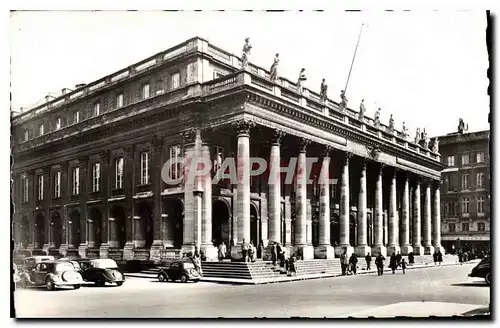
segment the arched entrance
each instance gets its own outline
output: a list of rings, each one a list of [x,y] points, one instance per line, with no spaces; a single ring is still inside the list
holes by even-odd
[[[21,240],[19,241],[21,246],[21,248],[27,248],[29,241],[29,220],[27,215],[21,216],[21,220],[19,224],[20,234]]]
[[[65,232],[65,229],[62,229],[62,222],[61,215],[57,212],[53,212],[51,216],[50,228],[51,230],[51,246],[57,248],[59,248],[61,244],[61,239]]]
[[[90,219],[87,223],[88,235],[88,243],[90,248],[99,248],[101,244],[102,240],[102,216],[100,211],[96,208],[92,208],[89,215]]]
[[[165,226],[163,235],[163,239],[166,247],[172,247],[178,249],[182,248],[183,240],[183,227],[184,209],[183,202],[178,199],[168,199],[163,202],[163,213],[167,215],[167,217],[162,219],[164,220],[163,225]]]
[[[356,246],[357,244],[357,233],[356,228],[357,230],[356,220],[355,216],[351,214],[349,217],[349,242],[351,246]]]
[[[109,223],[109,227],[110,231],[109,230],[110,241],[116,242],[116,245],[111,245],[120,248],[124,248],[126,241],[126,213],[124,207],[119,205],[115,205],[115,206],[111,208],[110,214],[110,218],[112,218]]]
[[[226,247],[229,247],[231,239],[230,222],[230,209],[229,205],[225,200],[218,199],[213,202],[212,207],[212,237],[214,245],[217,246],[224,242],[226,245]]]
[[[339,218],[338,214],[335,213],[331,215],[330,222],[330,244],[333,246],[338,246],[340,243],[340,229]]]
[[[140,202],[137,207],[137,213],[140,218],[142,227],[142,237],[145,241],[145,248],[150,248],[154,240],[153,219],[153,212],[151,207],[149,203],[145,202]],[[140,237],[139,231],[136,231],[136,234],[138,241]],[[135,229],[141,229],[139,226]]]
[[[35,246],[38,248],[42,248],[45,242],[45,219],[43,215],[44,214],[39,213],[36,217],[35,222],[35,239],[34,237],[35,242]]]
[[[259,237],[260,233],[259,228],[259,219],[258,212],[257,208],[255,204],[251,203],[250,206],[250,241],[255,245],[257,245],[260,241]]]
[[[79,246],[81,242],[80,233],[80,216],[79,211],[75,210],[70,213],[69,218],[68,226],[69,232],[69,239],[68,243],[73,246],[78,247]]]
[[[312,242],[313,246],[318,246],[319,244],[319,211],[315,211],[312,217]]]

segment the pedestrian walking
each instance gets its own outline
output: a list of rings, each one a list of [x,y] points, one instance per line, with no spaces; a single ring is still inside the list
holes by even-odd
[[[458,252],[458,259],[461,266],[463,264],[463,260],[464,258],[462,252],[460,252],[462,251]]]
[[[276,266],[277,258],[277,247],[276,243],[274,243],[272,244],[271,253],[271,257],[272,263],[274,267]]]
[[[439,250],[437,254],[437,261],[439,264],[440,265],[442,264],[443,260],[443,255],[440,250]]]
[[[349,260],[347,255],[346,253],[346,249],[343,250],[345,251],[341,254],[340,259],[341,265],[342,275],[346,275],[348,273],[346,272],[349,264]]]
[[[248,261],[248,249],[249,247],[247,243],[246,243],[244,238],[242,239],[242,243],[241,245],[243,261],[246,262]]]
[[[276,246],[277,252],[277,257],[279,261],[280,268],[282,268],[284,267],[285,257],[285,252],[283,248],[279,242],[278,242]]]
[[[383,275],[384,262],[385,258],[380,252],[379,254],[375,260],[375,264],[377,268],[378,277],[379,276]]]
[[[435,264],[436,265],[438,261],[437,256],[437,252],[436,250],[433,254],[433,260]]]
[[[391,269],[393,274],[395,274],[395,271],[397,267],[397,262],[396,253],[395,255],[394,251],[390,257],[390,262],[389,266]]]
[[[296,269],[295,265],[297,261],[297,258],[295,252],[290,258],[289,260],[288,273],[290,275],[296,274]]]
[[[264,252],[264,248],[263,241],[261,240],[258,246],[257,251],[257,258],[262,259],[263,257]]]
[[[191,258],[191,260],[195,267],[195,269],[199,274],[200,276],[204,276],[203,275],[201,264],[201,257],[197,247],[196,246],[194,254]]]
[[[218,258],[221,263],[226,256],[226,252],[227,252],[226,246],[223,240],[222,242],[218,248]]]
[[[411,251],[408,255],[408,257],[409,265],[413,265],[414,263],[414,253],[412,252]]]
[[[396,257],[397,266],[400,266],[402,258],[402,256],[398,250]]]
[[[253,241],[250,241],[249,245],[248,246],[248,256],[249,262],[254,262],[254,258],[255,254],[254,250],[255,250],[253,243]]]
[[[404,258],[402,258],[401,262],[401,266],[403,273],[404,275],[407,267],[407,264]]]
[[[369,252],[365,257],[366,265],[366,270],[371,270],[371,265],[372,257]]]
[[[349,260],[350,270],[355,276],[357,272],[357,264],[358,260],[356,255],[353,253],[350,258]]]

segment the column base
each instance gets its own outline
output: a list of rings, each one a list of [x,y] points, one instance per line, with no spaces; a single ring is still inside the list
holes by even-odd
[[[150,253],[150,260],[154,262],[155,263],[159,263],[161,259],[161,252],[163,248],[163,245],[161,241],[159,240],[154,240],[152,246],[151,244]]]
[[[331,259],[335,258],[335,252],[334,248],[330,245],[320,245],[314,248],[314,258],[321,259]]]
[[[146,245],[146,241],[144,240],[134,240],[134,244],[135,248],[144,248]]]
[[[336,257],[340,257],[340,256],[344,251],[345,250],[348,257],[349,257],[354,253],[354,249],[352,246],[348,245],[342,245],[335,247],[335,255]]]
[[[213,262],[214,261],[218,261],[218,249],[214,246],[211,244],[207,244],[203,245],[202,243],[201,247],[201,251],[199,251],[203,254],[204,260],[205,261],[209,261]]]
[[[294,247],[294,252],[299,255],[302,260],[307,260],[314,259],[314,247],[309,245],[297,245],[295,246]]]
[[[401,255],[406,256],[413,251],[413,247],[409,245],[404,245],[402,246],[401,247]]]
[[[400,246],[398,245],[388,245],[387,248],[387,252],[388,256],[390,256],[394,253],[396,255],[401,252]]]
[[[123,259],[127,261],[135,260],[134,259],[134,250],[135,248],[133,243],[131,242],[127,242],[124,247],[123,252]]]
[[[434,247],[432,246],[424,246],[424,255],[432,255],[434,252]]]
[[[109,253],[110,245],[107,243],[102,243],[99,249],[99,257],[105,259],[109,258]]]
[[[68,248],[69,248],[68,244],[61,244],[59,248],[59,253],[64,257],[66,256]]]
[[[381,245],[375,245],[371,247],[372,253],[371,255],[374,257],[379,256],[377,255],[382,254],[382,256],[387,257],[387,250],[385,246]]]
[[[424,247],[420,246],[422,245],[418,245],[416,246],[414,245],[412,246],[413,250],[413,254],[416,255],[424,255]]]
[[[371,253],[371,247],[370,247],[367,245],[359,245],[355,247],[355,254],[359,257],[364,257],[370,253]]]
[[[78,248],[78,253],[81,258],[88,258],[88,255],[87,255],[89,247],[87,244],[80,244]]]

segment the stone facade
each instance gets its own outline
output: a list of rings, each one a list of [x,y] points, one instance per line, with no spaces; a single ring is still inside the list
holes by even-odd
[[[375,125],[372,119],[365,116],[360,122],[358,114],[349,108],[341,110],[338,103],[330,99],[321,101],[318,94],[306,88],[299,93],[295,84],[283,78],[271,81],[267,71],[250,63],[241,71],[241,60],[200,38],[195,38],[95,82],[78,88],[44,104],[12,118],[14,200],[16,205],[14,217],[15,250],[26,254],[47,253],[72,256],[159,261],[163,259],[182,257],[198,248],[210,259],[216,259],[216,247],[224,240],[233,259],[241,259],[241,241],[268,244],[279,241],[289,253],[298,252],[305,258],[330,258],[346,249],[359,255],[390,251],[432,253],[432,247],[441,247],[440,235],[434,231],[440,225],[439,183],[442,166],[439,154],[409,141],[398,131],[390,131],[385,125]],[[168,185],[162,178],[164,163],[170,160],[172,179],[180,178],[184,170],[175,160],[182,157],[187,162],[203,157],[213,159],[212,172],[187,185],[182,178]],[[268,175],[249,176],[250,157],[260,157],[271,163],[269,173],[279,177],[277,169],[297,160],[297,170],[292,183],[284,182],[284,175],[274,183],[268,183]],[[239,180],[233,185],[226,179],[210,184],[223,158],[235,158]],[[304,168],[309,157],[319,158],[310,175],[312,183],[308,183]],[[337,184],[327,184],[327,179],[337,179]],[[270,257],[267,248],[263,257]]]

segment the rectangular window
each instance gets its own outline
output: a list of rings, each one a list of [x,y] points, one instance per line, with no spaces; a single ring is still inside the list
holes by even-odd
[[[468,232],[469,230],[469,223],[462,223],[462,231],[464,232]]]
[[[479,163],[484,163],[485,161],[485,153],[483,152],[480,152],[476,153],[476,162]]]
[[[451,166],[455,166],[455,157],[453,154],[452,156],[448,156],[448,166],[453,167]]]
[[[462,200],[462,213],[464,214],[468,214],[469,212],[469,197],[464,197]]]
[[[469,163],[469,159],[470,157],[468,152],[467,154],[463,154],[462,157],[462,165],[468,165]]]
[[[219,72],[215,71],[213,73],[213,79],[217,79],[222,77],[225,75]]]
[[[477,199],[477,212],[482,214],[483,212],[484,214],[484,208],[485,198],[482,196],[478,196]]]
[[[93,112],[93,116],[97,116],[100,115],[100,103],[95,103],[94,105]]]
[[[116,100],[116,108],[120,108],[123,107],[123,100],[124,98],[123,93],[121,93],[117,95]]]
[[[180,87],[180,73],[175,73],[171,75],[171,89],[175,89]]]
[[[483,187],[484,181],[484,173],[477,173],[476,176],[477,187]]]
[[[92,175],[93,182],[92,185],[92,191],[94,192],[98,192],[100,187],[100,163],[95,163],[93,164]]]
[[[179,179],[182,175],[182,164],[180,160],[181,156],[181,149],[180,145],[175,145],[170,147],[170,164],[169,177],[172,181],[173,180]]]
[[[43,175],[39,175],[38,178],[38,200],[43,200],[44,198],[44,184]]]
[[[455,224],[451,223],[449,225],[449,231],[450,233],[454,233],[456,230]]]
[[[54,175],[54,198],[60,198],[61,196],[61,173],[60,171],[56,171]]]
[[[77,111],[73,113],[73,124],[79,123],[79,111]]]
[[[28,141],[29,139],[29,131],[30,130],[26,129],[24,131],[24,141]]]
[[[78,195],[79,193],[79,167],[74,167],[72,170],[72,195]]]
[[[478,225],[478,231],[480,232],[484,232],[485,230],[485,223],[481,222],[479,222]]]
[[[59,117],[57,118],[56,119],[56,125],[55,123],[56,127],[55,126],[56,130],[59,130],[61,127],[61,118]]]
[[[44,133],[44,124],[42,124],[44,123],[40,124],[39,129],[39,136],[42,136]]]
[[[118,157],[120,158],[116,158],[115,163],[115,188],[118,189],[122,189],[123,187],[123,169],[124,161],[123,157]]]
[[[468,189],[469,185],[469,174],[462,174],[462,189]]]
[[[23,177],[22,181],[23,185],[23,202],[26,203],[28,202],[29,198],[28,199],[29,187],[29,181],[27,177]]]
[[[144,86],[143,84],[142,91],[142,98],[145,99],[149,98],[150,96],[150,86],[149,84],[145,84]]]
[[[142,152],[141,155],[141,185],[149,184],[150,182],[149,160],[150,160],[149,152]]]

